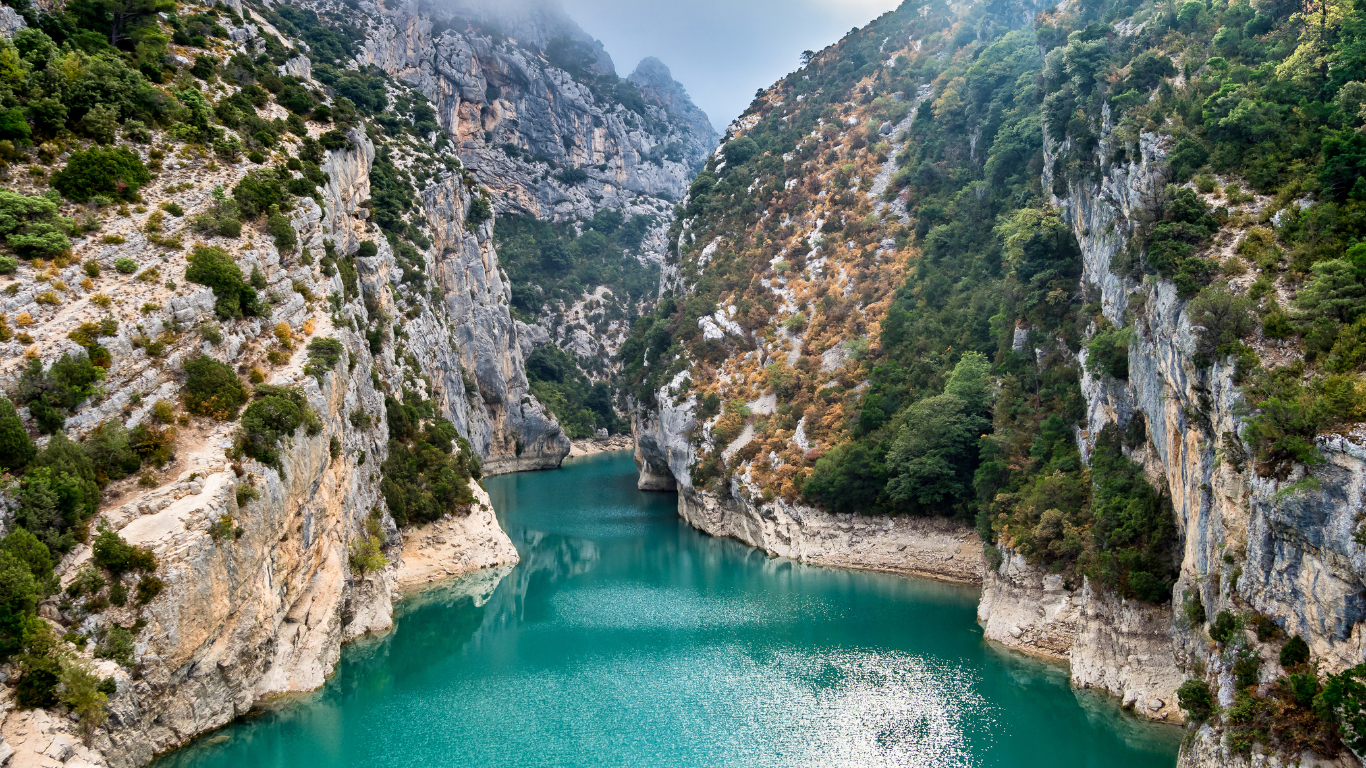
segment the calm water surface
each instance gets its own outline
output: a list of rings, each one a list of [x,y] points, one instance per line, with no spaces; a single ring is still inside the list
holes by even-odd
[[[977,590],[889,576],[816,568],[768,557],[736,542],[705,537],[677,519],[674,495],[639,493],[630,454],[619,453],[567,463],[562,470],[491,478],[486,485],[523,561],[499,581],[488,576],[439,587],[400,604],[393,633],[347,647],[336,673],[323,690],[205,737],[158,763],[158,768],[269,766],[503,766],[608,767],[967,766],[1140,768],[1174,765],[1180,730],[1135,722],[1104,697],[1070,691],[1064,669],[999,652],[985,643],[975,617]]]

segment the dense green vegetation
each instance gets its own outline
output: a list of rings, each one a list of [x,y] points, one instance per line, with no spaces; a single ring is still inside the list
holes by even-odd
[[[393,519],[399,526],[429,523],[449,514],[467,514],[474,499],[470,484],[482,476],[479,460],[466,439],[459,436],[451,422],[437,415],[433,401],[422,399],[410,390],[405,390],[402,403],[390,395],[385,401],[389,435],[389,456],[381,467],[381,491]]]
[[[221,421],[230,421],[235,419],[248,397],[246,389],[230,366],[206,356],[198,356],[186,361],[183,366],[186,376],[184,393],[187,410],[193,414],[212,417]]]
[[[1238,248],[1239,257],[1262,270],[1245,307],[1217,306],[1219,328],[1207,329],[1201,355],[1206,364],[1233,354],[1257,411],[1250,436],[1258,472],[1283,478],[1294,464],[1316,464],[1320,459],[1312,442],[1319,433],[1342,428],[1366,416],[1366,394],[1353,395],[1346,374],[1358,374],[1366,363],[1366,338],[1359,323],[1366,306],[1366,246],[1356,244],[1366,233],[1366,143],[1359,130],[1366,118],[1366,5],[1331,1],[1312,7],[1286,3],[1189,3],[1106,10],[1082,29],[1062,18],[1045,20],[1038,28],[1046,53],[1043,110],[1052,139],[1073,138],[1055,166],[1055,186],[1100,170],[1095,152],[1102,104],[1107,103],[1118,118],[1110,156],[1098,160],[1102,167],[1136,157],[1139,133],[1149,131],[1172,136],[1169,158],[1173,179],[1219,198],[1212,209],[1189,188],[1169,189],[1157,203],[1159,216],[1136,239],[1129,258],[1116,268],[1137,275],[1150,271],[1175,280],[1183,298],[1219,291],[1220,264],[1195,254],[1223,224],[1253,225]],[[1252,334],[1258,314],[1266,337],[1301,338],[1308,370],[1297,364],[1284,371],[1259,371],[1256,356],[1241,341]],[[1111,22],[1131,13],[1147,22],[1136,35],[1119,35]],[[1299,293],[1292,308],[1281,307],[1270,290],[1277,279]],[[1255,217],[1238,209],[1250,198],[1249,190],[1271,197]],[[1235,180],[1220,190],[1212,173],[1228,174]]]
[[[592,383],[582,372],[570,354],[549,343],[533,352],[526,361],[526,371],[533,395],[555,415],[568,436],[577,440],[595,436],[597,429],[605,429],[612,434],[627,432],[630,427],[629,422],[616,414],[613,407],[614,393],[611,385],[604,381]]]
[[[1081,252],[1070,231],[1044,202],[1041,105],[1046,68],[1033,30],[1010,30],[1008,21],[981,7],[957,24],[945,7],[931,3],[926,14],[907,6],[852,34],[776,86],[787,107],[775,110],[756,100],[757,126],[726,147],[724,168],[713,163],[695,180],[684,216],[698,216],[692,225],[698,244],[722,234],[737,254],[719,251],[703,272],[683,261],[693,288],[685,301],[667,301],[638,324],[622,355],[625,371],[646,403],[677,368],[663,362],[682,352],[707,362],[743,351],[743,341],[704,342],[696,328],[724,291],[757,298],[736,317],[747,330],[761,328],[774,312],[745,284],[764,274],[789,231],[780,225],[781,213],[801,214],[805,195],[783,195],[788,179],[807,192],[848,187],[858,151],[886,156],[878,136],[855,137],[844,151],[806,140],[814,131],[833,141],[835,134],[823,126],[856,103],[871,110],[870,126],[907,116],[906,103],[889,97],[935,81],[937,93],[914,112],[887,198],[903,194],[913,218],[909,228],[866,215],[854,190],[829,197],[840,217],[826,210],[822,256],[847,242],[856,266],[872,267],[875,243],[889,236],[920,251],[881,324],[880,338],[862,353],[870,385],[862,394],[807,385],[809,370],[776,371],[770,381],[780,396],[779,423],[805,413],[807,423],[838,402],[846,416],[827,450],[812,452],[793,477],[805,499],[839,512],[936,514],[975,519],[984,538],[1019,549],[1032,559],[1077,576],[1087,574],[1125,594],[1165,601],[1174,575],[1174,531],[1169,504],[1122,455],[1114,437],[1104,438],[1093,468],[1082,466],[1073,431],[1084,419],[1078,369],[1068,359],[1087,343],[1086,328],[1094,316],[1078,291]],[[797,329],[841,327],[855,306],[829,294],[788,325]],[[908,36],[957,53],[945,59],[928,53],[885,66],[876,51],[884,39]],[[1099,371],[1127,377],[1127,342],[1113,333],[1093,340]],[[694,482],[713,482],[722,469],[704,462],[694,472]],[[1029,334],[1023,350],[1013,349],[1016,327],[1050,329]],[[1066,23],[1083,29],[1099,9],[1085,9]],[[999,381],[993,398],[981,381]],[[821,172],[833,172],[834,183],[816,181]],[[800,270],[800,255],[786,262]]]
[[[658,270],[644,265],[630,253],[638,249],[653,220],[650,216],[638,215],[626,220],[618,210],[602,209],[590,220],[581,224],[582,234],[576,234],[574,222],[555,224],[524,216],[503,216],[495,224],[495,240],[501,265],[507,270],[513,290],[512,306],[523,318],[531,320],[547,313],[561,312],[599,286],[606,286],[611,293],[602,303],[602,312],[594,331],[601,336],[610,320],[633,320],[641,300],[651,297],[658,284]]]
[[[655,219],[639,214],[628,219],[616,210],[602,209],[589,221],[552,223],[525,216],[504,216],[496,220],[494,235],[500,263],[507,272],[512,290],[512,311],[526,321],[547,323],[570,333],[579,329],[601,340],[609,336],[613,321],[627,327],[654,297],[660,277],[657,267],[646,265],[634,256]],[[614,413],[612,405],[618,401],[616,383],[602,380],[590,384],[583,371],[602,379],[611,379],[608,358],[573,360],[570,354],[552,346],[540,349],[529,359],[527,374],[537,399],[553,412],[572,439],[591,437],[599,427],[615,434],[629,429],[629,424]],[[580,301],[585,301],[583,322],[568,323],[563,314]],[[583,299],[601,286],[607,289],[599,298]]]

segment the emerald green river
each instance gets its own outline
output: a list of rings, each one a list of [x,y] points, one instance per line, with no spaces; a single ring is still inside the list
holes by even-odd
[[[1066,669],[1001,651],[986,642],[975,617],[978,589],[893,576],[805,566],[697,532],[677,518],[675,495],[637,492],[631,456],[619,453],[568,462],[559,470],[490,478],[485,485],[523,560],[500,580],[487,574],[449,583],[409,598],[397,607],[393,632],[348,646],[325,688],[207,735],[156,763],[158,768],[301,766],[616,767],[972,766],[1137,768],[1174,765],[1181,730],[1136,722],[1103,695],[1070,690]]]

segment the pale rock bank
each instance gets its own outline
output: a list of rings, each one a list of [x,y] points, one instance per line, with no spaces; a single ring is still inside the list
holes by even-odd
[[[475,483],[472,487],[476,500],[469,515],[461,517],[449,516],[442,520],[404,530],[401,560],[394,574],[394,587],[398,592],[411,593],[440,580],[466,575],[481,569],[496,569],[517,564],[519,558],[516,548],[497,522],[494,509],[486,491]]]

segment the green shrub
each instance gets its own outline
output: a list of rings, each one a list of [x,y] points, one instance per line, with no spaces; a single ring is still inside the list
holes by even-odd
[[[1280,649],[1279,660],[1282,667],[1288,668],[1308,662],[1311,656],[1308,645],[1301,636],[1295,635]]]
[[[1258,411],[1248,422],[1244,435],[1253,447],[1259,464],[1258,471],[1265,476],[1284,477],[1295,464],[1316,465],[1322,461],[1315,439],[1322,432],[1356,422],[1366,416],[1366,393],[1358,391],[1356,380],[1349,375],[1337,374],[1324,377],[1314,376],[1304,383],[1302,366],[1288,366],[1256,375],[1249,388],[1250,400]]]
[[[48,548],[34,535],[22,527],[17,527],[0,541],[0,552],[13,557],[25,565],[34,579],[36,588],[46,591],[54,575],[54,561]]]
[[[446,419],[432,417],[430,401],[418,401],[410,394],[411,403],[401,404],[391,397],[385,398],[390,430],[389,456],[381,467],[381,489],[392,517],[400,526],[434,521],[447,514],[461,513],[474,499],[469,480],[478,474],[478,462],[467,442],[458,437],[453,426]],[[422,416],[433,419],[424,428],[418,429]]]
[[[274,171],[258,170],[250,173],[233,188],[232,196],[242,214],[248,218],[254,218],[267,213],[272,206],[277,206],[284,202],[287,196],[279,176]]]
[[[1319,717],[1336,721],[1341,731],[1343,740],[1359,754],[1366,751],[1366,664],[1361,664],[1329,677],[1326,682],[1321,693],[1314,699],[1314,708]]]
[[[1214,621],[1209,628],[1209,635],[1211,639],[1221,644],[1226,643],[1232,638],[1236,628],[1236,623],[1235,618],[1229,611],[1221,611],[1216,617]]]
[[[164,590],[164,582],[153,574],[143,574],[139,580],[136,589],[136,603],[140,606],[148,604]]]
[[[138,267],[137,262],[130,258],[126,257],[121,257],[115,260],[115,270],[122,274],[132,274],[137,271]]]
[[[28,405],[42,433],[51,434],[61,429],[65,421],[65,412],[74,410],[80,403],[98,393],[98,384],[105,379],[105,369],[93,364],[88,354],[82,352],[74,354],[65,354],[45,372],[37,359],[31,360],[21,375],[16,394],[19,402]]]
[[[215,224],[215,233],[223,237],[236,238],[241,235],[242,225],[240,221],[234,218],[223,218],[217,220]]]
[[[334,338],[316,338],[310,341],[307,348],[308,360],[304,368],[305,374],[312,375],[321,383],[323,376],[329,371],[334,369],[345,353],[344,347],[340,341]]]
[[[96,730],[108,720],[106,708],[108,697],[102,689],[104,682],[89,663],[78,658],[62,657],[59,663],[60,699],[78,719],[88,743]],[[132,665],[132,635],[126,630],[122,630],[128,637],[118,639],[122,645],[126,645],[126,654],[120,646],[120,664],[126,656],[128,666]],[[122,628],[114,628],[109,631],[108,636]]]
[[[378,252],[378,247],[375,242],[367,240],[360,243],[356,254],[358,258],[371,258],[376,256]]]
[[[1088,345],[1088,355],[1085,368],[1093,375],[1103,375],[1121,381],[1127,381],[1129,373],[1129,357],[1128,350],[1134,339],[1134,332],[1128,328],[1115,328],[1107,321],[1102,321],[1101,326]]]
[[[43,196],[31,197],[0,188],[0,235],[6,246],[22,258],[49,257],[68,252],[71,246],[67,236],[73,228],[72,220],[58,215],[60,198],[53,193]],[[0,257],[0,274],[13,274],[17,268],[17,261],[12,257]]]
[[[247,400],[248,394],[243,384],[230,366],[206,356],[199,356],[185,362],[184,367],[187,377],[184,391],[187,410],[194,414],[211,417],[221,421],[233,421]]]
[[[90,432],[82,446],[85,453],[90,459],[94,468],[97,481],[102,485],[128,476],[138,471],[142,464],[142,457],[131,448],[128,431],[118,419],[112,419],[104,422]]]
[[[1197,364],[1208,365],[1216,360],[1237,352],[1240,340],[1249,336],[1255,331],[1256,323],[1252,312],[1254,304],[1250,298],[1233,295],[1223,283],[1204,288],[1188,307],[1188,313],[1192,324],[1199,327],[1196,351]]]
[[[242,453],[263,463],[278,468],[280,456],[278,448],[280,440],[294,434],[300,426],[306,426],[309,433],[314,434],[321,429],[321,424],[308,406],[302,392],[294,389],[262,385],[256,389],[256,400],[248,406],[242,417],[237,443]]]
[[[92,560],[95,565],[105,569],[116,579],[125,573],[132,572],[152,573],[156,570],[157,564],[153,554],[149,549],[133,546],[124,541],[118,533],[108,528],[102,528],[95,537],[92,547]]]
[[[380,539],[374,536],[366,536],[352,543],[349,556],[349,563],[352,570],[362,576],[368,572],[376,572],[383,569],[387,565],[387,561],[382,552]]]
[[[244,281],[241,270],[228,252],[219,247],[195,247],[185,274],[187,280],[212,288],[216,297],[215,310],[219,318],[228,319],[261,315],[264,311],[260,304],[255,290]]]
[[[84,540],[84,524],[96,511],[101,497],[93,464],[78,445],[67,439],[63,433],[57,433],[31,463],[20,484],[19,506],[14,515],[15,523],[33,533],[50,551],[66,553],[78,539]]]
[[[274,238],[274,242],[278,250],[283,253],[292,253],[297,245],[297,234],[289,219],[279,214],[273,214],[268,217],[267,224],[267,229]]]
[[[16,701],[21,708],[45,709],[55,706],[59,701],[57,692],[60,681],[59,677],[60,667],[56,659],[46,656],[30,656],[21,663],[21,674],[16,689]]]
[[[144,421],[136,426],[130,433],[129,438],[130,444],[135,452],[145,461],[150,462],[159,468],[174,459],[174,452],[175,430],[159,428]]]
[[[493,212],[491,204],[487,199],[481,196],[474,196],[471,201],[467,214],[465,223],[468,230],[474,230],[493,217]]]
[[[1205,624],[1207,617],[1206,611],[1200,594],[1197,590],[1188,595],[1184,603],[1183,608],[1184,613],[1189,624],[1193,627],[1198,628]]]
[[[151,180],[151,175],[137,154],[125,147],[108,148],[96,146],[84,151],[77,151],[71,155],[65,168],[53,174],[51,180],[52,186],[68,199],[77,202],[86,202],[96,195],[104,195],[130,201],[136,196],[138,188]]]
[[[115,625],[106,630],[95,651],[95,656],[99,658],[113,660],[122,666],[131,668],[134,664],[135,643],[133,633],[125,628]]]
[[[322,147],[329,151],[334,151],[348,149],[352,146],[350,140],[345,133],[334,129],[326,132],[319,136],[318,140]]]
[[[1094,487],[1091,502],[1091,550],[1080,558],[1081,570],[1094,581],[1118,592],[1156,603],[1169,601],[1177,567],[1175,560],[1176,524],[1170,498],[1156,491],[1147,481],[1141,466],[1123,455],[1121,434],[1113,421],[1101,430],[1091,457],[1091,474]]]
[[[1215,702],[1208,683],[1202,680],[1192,679],[1186,681],[1178,688],[1177,693],[1179,705],[1187,714],[1190,720],[1194,722],[1203,722],[1209,719],[1215,710]]]

